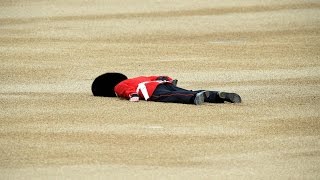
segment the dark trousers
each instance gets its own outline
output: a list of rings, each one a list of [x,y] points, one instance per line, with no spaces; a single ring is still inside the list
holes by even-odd
[[[158,85],[156,89],[152,95],[149,100],[151,101],[162,102],[180,103],[187,104],[194,104],[195,95],[204,90],[195,90],[197,91],[188,90],[175,86],[174,85],[169,83],[164,83],[166,84],[162,84]],[[204,100],[206,101],[204,102],[219,103],[223,103],[223,99],[222,101],[217,94],[219,92],[215,91],[210,91],[210,96]]]

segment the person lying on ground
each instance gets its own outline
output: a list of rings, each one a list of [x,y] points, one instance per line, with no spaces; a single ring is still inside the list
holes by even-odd
[[[159,102],[178,103],[199,105],[205,103],[222,103],[226,102],[235,103],[241,103],[241,98],[238,94],[234,93],[224,92],[219,91],[199,90],[188,90],[177,86],[177,80],[174,79],[168,76],[141,76],[132,78],[128,78],[124,74],[115,72],[111,72],[100,75],[96,78],[92,84],[92,92],[94,96],[113,97],[117,97],[121,98],[126,99],[132,102],[137,102],[140,100]]]

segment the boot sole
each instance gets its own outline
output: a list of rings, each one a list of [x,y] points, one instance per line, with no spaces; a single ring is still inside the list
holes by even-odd
[[[205,99],[205,98],[209,96],[209,92],[207,91],[203,91],[198,93],[197,93],[195,98],[194,101],[195,106],[196,105],[200,105],[204,103]]]

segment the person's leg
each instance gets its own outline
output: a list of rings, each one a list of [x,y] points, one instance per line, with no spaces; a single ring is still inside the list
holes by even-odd
[[[158,86],[149,100],[151,101],[162,102],[180,103],[187,104],[194,104],[198,105],[203,103],[206,97],[205,92],[206,91],[194,91],[188,90],[174,86],[171,84],[160,84]]]
[[[151,101],[164,102],[180,103],[189,104],[202,104],[203,102],[216,103],[224,103],[225,101],[233,103],[241,103],[241,98],[238,94],[234,93],[231,93],[215,91],[198,90],[196,91],[188,90],[175,86],[171,84],[160,84],[152,95],[149,100]]]

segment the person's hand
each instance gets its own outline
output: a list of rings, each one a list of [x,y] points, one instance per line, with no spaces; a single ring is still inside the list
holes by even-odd
[[[175,86],[177,86],[178,80],[176,79],[172,80],[171,83]]]
[[[131,94],[130,97],[129,101],[132,102],[138,102],[139,100],[139,95],[137,94]]]
[[[167,81],[169,81],[169,77],[167,76],[158,76],[156,80]]]

